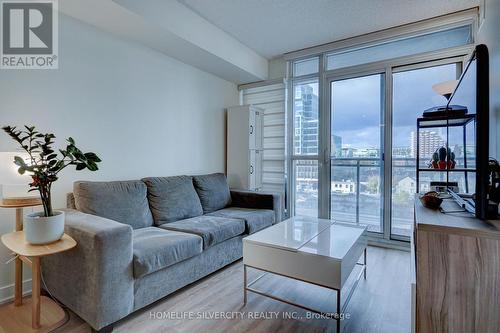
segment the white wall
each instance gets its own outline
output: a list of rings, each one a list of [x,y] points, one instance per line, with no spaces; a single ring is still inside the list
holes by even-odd
[[[490,59],[490,108],[491,112],[490,127],[490,154],[494,156],[498,159],[500,158],[500,0],[483,0],[486,17],[479,30],[479,41],[487,45],[489,49]]]
[[[67,170],[62,172],[60,181],[54,184],[54,206],[62,208],[65,204],[65,194],[71,191],[73,180],[113,180],[136,179],[146,176],[161,176],[218,172],[223,172],[225,164],[225,126],[224,107],[238,104],[238,92],[234,84],[180,62],[143,46],[122,40],[69,17],[61,15],[59,31],[59,70],[0,70],[0,126],[34,124],[41,130],[56,133],[58,146],[64,145],[64,138],[72,136],[83,150],[95,151],[103,160],[97,172]],[[7,249],[0,245],[0,300],[12,294],[13,264],[3,265],[9,256]],[[0,235],[12,231],[14,227],[14,212],[0,208]],[[17,148],[6,134],[0,133],[0,151],[12,151]]]
[[[269,62],[269,67],[268,71],[269,75],[269,79],[276,79],[285,78],[286,76],[286,62],[283,57],[280,57],[272,59]]]

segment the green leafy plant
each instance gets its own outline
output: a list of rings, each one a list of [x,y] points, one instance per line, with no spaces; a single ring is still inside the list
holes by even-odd
[[[34,126],[31,127],[25,126],[23,130],[19,130],[14,126],[6,126],[1,128],[29,154],[29,161],[27,162],[19,156],[15,156],[14,163],[19,167],[17,171],[21,174],[29,173],[32,178],[29,191],[39,191],[44,210],[44,216],[48,217],[53,216],[53,212],[51,200],[51,192],[52,184],[58,180],[58,174],[68,166],[72,165],[76,166],[76,170],[82,170],[87,169],[91,171],[98,171],[98,164],[102,160],[94,153],[90,152],[84,153],[75,146],[75,141],[71,137],[67,139],[68,144],[64,150],[60,149],[58,154],[53,147],[55,135],[50,133],[41,133],[35,130]]]

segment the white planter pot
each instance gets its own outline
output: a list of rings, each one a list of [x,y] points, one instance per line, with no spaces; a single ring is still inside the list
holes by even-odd
[[[63,211],[54,211],[54,216],[49,217],[45,217],[43,212],[29,214],[25,216],[23,224],[24,228],[25,239],[28,243],[38,245],[51,243],[60,239],[64,233],[64,225],[65,215]]]

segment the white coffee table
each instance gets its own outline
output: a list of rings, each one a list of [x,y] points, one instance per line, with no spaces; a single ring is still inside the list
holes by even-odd
[[[244,303],[246,304],[248,291],[256,293],[313,312],[325,315],[337,321],[337,332],[340,332],[341,317],[362,275],[366,278],[366,226],[360,226],[336,222],[329,220],[297,216],[251,235],[243,239],[244,289]],[[260,276],[252,282],[247,283],[247,266],[263,271],[291,278],[316,285],[336,291],[337,298],[336,305],[337,313],[327,313],[298,304],[289,301],[250,287],[266,274]],[[341,290],[356,265],[360,265],[362,267],[342,307],[341,306]],[[362,255],[364,258],[362,263],[357,263]]]

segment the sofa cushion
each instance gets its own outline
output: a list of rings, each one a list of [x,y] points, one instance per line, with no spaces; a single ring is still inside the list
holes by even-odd
[[[130,181],[92,182],[75,182],[73,191],[75,199],[75,205],[77,209],[82,212],[114,220],[118,222],[130,225],[135,229],[152,226],[153,220],[147,198],[147,188],[143,181],[136,180]]]
[[[203,211],[200,200],[194,187],[192,177],[186,176],[176,176],[172,177],[152,177],[143,179],[147,187],[148,199],[150,208],[153,215],[155,224],[160,225],[166,223],[202,215]]]
[[[223,209],[207,214],[208,215],[213,216],[217,216],[229,218],[236,218],[244,220],[246,225],[246,233],[251,234],[270,226],[275,222],[275,214],[273,210],[261,209],[254,209],[234,207],[231,207]]]
[[[205,249],[211,246],[236,236],[243,234],[245,231],[245,222],[240,219],[236,219],[204,215],[197,217],[187,219],[161,225],[160,228],[177,231],[190,233],[201,236],[203,239],[203,248]]]
[[[231,196],[225,175],[221,173],[216,173],[212,174],[196,176],[193,176],[194,185],[199,197],[205,214],[224,208],[231,204]]]
[[[139,278],[146,275],[167,267],[199,254],[202,252],[202,237],[189,233],[185,233],[167,230],[154,227],[138,229],[133,231],[133,263],[134,277]]]

